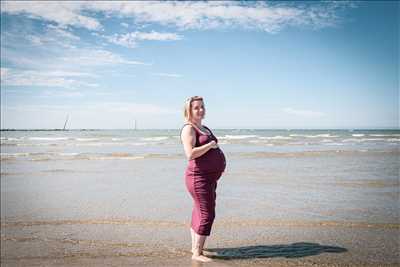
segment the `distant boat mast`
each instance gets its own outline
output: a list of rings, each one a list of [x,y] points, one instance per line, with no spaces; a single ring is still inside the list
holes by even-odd
[[[69,118],[69,115],[67,115],[66,120],[64,124],[63,130],[67,129],[66,128],[67,123]]]
[[[137,130],[137,122],[135,118],[134,121],[134,130]]]

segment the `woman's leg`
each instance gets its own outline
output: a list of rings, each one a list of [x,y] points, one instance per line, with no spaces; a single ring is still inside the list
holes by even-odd
[[[192,242],[192,246],[191,249],[192,253],[194,253],[195,247],[196,238],[194,230],[190,227],[191,237]]]
[[[210,258],[206,257],[202,254],[205,241],[207,237],[208,236],[200,235],[196,234],[198,233],[194,233],[195,235],[195,247],[193,251],[193,254],[192,259],[195,260],[203,262],[208,262],[212,261]]]

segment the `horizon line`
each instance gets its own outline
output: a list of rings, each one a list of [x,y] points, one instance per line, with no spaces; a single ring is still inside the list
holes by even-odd
[[[226,128],[214,128],[214,130],[400,130],[400,127],[394,128],[396,127],[364,127],[366,128],[358,127],[352,128],[348,127],[344,128],[292,128],[288,127],[288,128],[283,127],[279,128],[251,128],[247,127],[243,128],[237,127],[230,127]],[[148,130],[180,130],[180,128],[144,128],[140,129],[124,128],[69,128],[71,129],[54,128],[0,128],[0,131],[66,131],[83,130],[87,130],[91,131],[96,130],[129,130],[133,131]]]

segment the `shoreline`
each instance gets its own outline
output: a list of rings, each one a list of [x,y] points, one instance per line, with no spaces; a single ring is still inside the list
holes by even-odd
[[[318,221],[312,220],[262,220],[235,220],[223,219],[215,222],[214,225],[218,227],[226,226],[227,227],[259,226],[272,227],[334,227],[349,228],[363,228],[386,229],[400,229],[400,223],[382,223],[359,221],[345,221],[323,220]],[[156,226],[159,227],[178,227],[189,226],[189,222],[181,222],[166,220],[133,219],[125,219],[112,218],[108,219],[82,219],[70,220],[72,219],[64,220],[34,220],[30,221],[16,220],[17,221],[8,220],[4,221],[2,218],[1,226],[2,228],[15,227],[47,226],[78,225],[136,225],[152,227]]]

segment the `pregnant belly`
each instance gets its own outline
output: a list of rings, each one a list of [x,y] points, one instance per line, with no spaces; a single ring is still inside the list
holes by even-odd
[[[194,165],[194,170],[202,172],[222,172],[225,170],[226,164],[226,160],[224,154],[221,149],[217,148],[218,149],[213,149],[208,151],[207,153],[202,156],[198,158],[194,159],[195,167]]]

